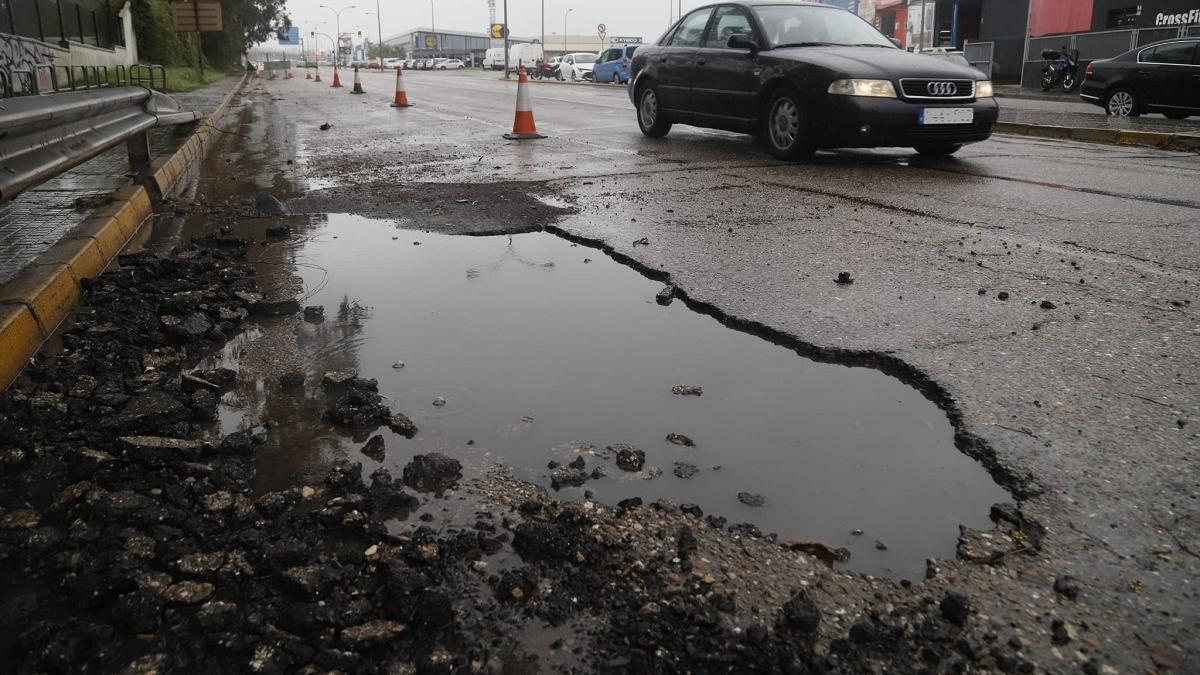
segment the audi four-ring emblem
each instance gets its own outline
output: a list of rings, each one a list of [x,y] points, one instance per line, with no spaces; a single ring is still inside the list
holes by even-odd
[[[936,96],[953,96],[957,94],[957,84],[953,82],[930,82],[925,86],[929,95]]]

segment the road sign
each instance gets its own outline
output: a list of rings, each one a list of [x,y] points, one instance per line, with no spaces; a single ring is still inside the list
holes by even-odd
[[[171,2],[173,29],[178,32],[220,32],[223,28],[221,6],[219,2],[210,0],[191,2]]]
[[[287,46],[296,46],[300,45],[299,27],[291,26],[293,27],[280,27],[276,32],[277,40],[280,45]]]
[[[600,23],[597,27],[597,32],[602,34],[607,32],[606,26],[604,23]]]
[[[612,43],[626,43],[641,44],[644,38],[640,37],[614,36],[611,40]]]
[[[508,30],[504,24],[497,23],[490,26],[490,36],[495,39],[501,39],[508,36]]]

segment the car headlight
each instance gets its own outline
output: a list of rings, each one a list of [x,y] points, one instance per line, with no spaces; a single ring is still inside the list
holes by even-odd
[[[846,79],[834,81],[828,88],[828,93],[839,95],[873,97],[896,98],[896,92],[891,82],[887,80]]]
[[[976,82],[975,94],[976,98],[984,98],[993,97],[994,95],[992,82],[986,80]]]

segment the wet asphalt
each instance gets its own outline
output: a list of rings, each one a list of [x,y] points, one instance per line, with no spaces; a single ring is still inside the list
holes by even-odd
[[[1048,531],[1042,556],[1015,557],[1000,567],[950,562],[933,584],[970,590],[991,621],[1049,635],[1052,618],[1087,627],[1086,639],[1052,647],[1049,637],[1027,651],[1047,669],[1073,673],[1092,654],[1126,672],[1154,665],[1152,645],[1166,645],[1195,664],[1200,656],[1200,615],[1195,582],[1200,565],[1200,489],[1196,464],[1200,433],[1198,293],[1200,275],[1200,157],[1163,151],[1000,136],[965,149],[951,160],[925,161],[904,150],[824,152],[808,163],[792,165],[773,160],[749,137],[680,127],[660,141],[640,136],[624,87],[533,84],[535,119],[546,140],[510,142],[499,136],[511,126],[516,85],[489,74],[414,72],[405,77],[412,109],[392,109],[393,74],[363,73],[364,96],[329,87],[302,79],[256,83],[247,89],[242,111],[198,192],[200,199],[243,197],[265,190],[315,211],[364,213],[420,228],[428,215],[455,208],[442,186],[479,186],[481,196],[495,197],[494,183],[530,182],[510,189],[571,207],[552,226],[581,241],[603,246],[649,273],[669,278],[690,300],[731,322],[787,336],[803,348],[835,359],[878,358],[901,364],[913,381],[927,378],[963,441]],[[528,229],[517,213],[493,223],[484,202],[461,216],[462,231]],[[1076,601],[1054,595],[1055,578],[1078,578],[1083,590]],[[429,182],[423,201],[393,197]],[[842,270],[854,276],[850,286],[833,283]]]

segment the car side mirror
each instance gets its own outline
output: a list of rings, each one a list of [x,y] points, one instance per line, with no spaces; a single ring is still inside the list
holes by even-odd
[[[901,41],[894,37],[890,37],[889,40],[895,47],[899,48],[903,48]]]
[[[748,49],[752,54],[758,51],[759,47],[752,37],[748,34],[744,33],[734,33],[729,38],[727,42],[727,47],[733,49]]]

